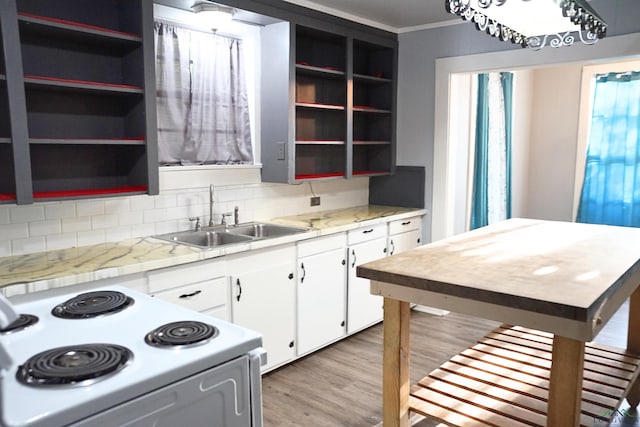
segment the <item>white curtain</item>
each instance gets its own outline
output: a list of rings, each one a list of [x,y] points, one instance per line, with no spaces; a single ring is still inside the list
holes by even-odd
[[[488,159],[489,170],[488,189],[488,219],[490,225],[508,218],[507,213],[508,196],[507,195],[507,177],[506,140],[505,107],[501,77],[500,73],[489,73],[488,88],[489,130]]]
[[[155,29],[158,131],[159,158],[160,164],[240,164],[253,162],[247,93],[245,80],[241,40],[187,29],[156,21]]]

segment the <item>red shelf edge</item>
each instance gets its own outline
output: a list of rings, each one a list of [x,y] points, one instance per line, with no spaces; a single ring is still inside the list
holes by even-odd
[[[34,199],[60,198],[88,196],[103,195],[128,193],[147,192],[148,188],[147,186],[126,186],[124,187],[97,189],[71,190],[57,191],[33,192]]]
[[[337,177],[344,177],[345,175],[344,173],[340,172],[336,173],[332,173],[316,174],[312,174],[296,175],[295,178],[298,179],[316,179],[320,178]]]
[[[16,199],[16,195],[14,194],[1,194],[0,192],[0,201],[15,201]]]
[[[138,90],[142,90],[142,88],[137,86],[108,83],[79,80],[58,78],[41,76],[29,75],[24,75],[24,78],[29,78],[38,80],[60,82],[66,83],[81,84],[89,85],[99,87],[112,87],[117,88]]]
[[[33,18],[41,20],[85,29],[89,29],[103,32],[121,35],[129,37],[133,37],[137,39],[141,40],[140,36],[136,34],[119,31],[97,26],[71,21],[50,17],[26,13],[24,12],[18,12],[18,16]]]

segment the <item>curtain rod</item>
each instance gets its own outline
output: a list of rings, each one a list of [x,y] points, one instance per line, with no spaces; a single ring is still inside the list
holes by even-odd
[[[176,26],[181,28],[208,34],[218,35],[224,37],[240,41],[242,41],[242,38],[215,30],[212,29],[208,31],[202,28],[187,24],[181,21],[175,20],[168,18],[160,17],[162,18],[157,17],[153,19],[158,22]]]

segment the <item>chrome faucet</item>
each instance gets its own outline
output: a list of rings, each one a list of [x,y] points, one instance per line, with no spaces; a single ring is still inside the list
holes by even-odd
[[[214,188],[213,184],[211,184],[209,190],[209,227],[213,227],[214,223],[213,217],[213,213],[214,193]]]
[[[228,227],[227,219],[226,218],[231,216],[233,214],[230,212],[225,212],[227,213],[222,213],[221,225],[224,225],[226,229],[227,226]]]
[[[194,222],[195,220],[194,231],[200,231],[201,229],[200,218],[198,217],[191,217],[189,218],[188,218],[190,222]]]
[[[234,208],[234,225],[236,228],[239,224],[239,208],[240,207],[236,206]]]

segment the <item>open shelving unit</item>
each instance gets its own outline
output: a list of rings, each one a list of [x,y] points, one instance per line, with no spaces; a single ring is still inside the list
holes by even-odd
[[[0,204],[7,203],[12,203],[16,201],[15,175],[14,171],[13,152],[9,111],[9,101],[5,71],[5,62],[4,57],[0,55]],[[0,45],[4,46],[3,32],[0,30]]]
[[[397,54],[397,41],[377,38],[367,39],[367,35],[358,33],[365,41],[355,38],[351,31],[339,31],[336,27],[324,29],[291,23],[266,25],[262,34],[263,48],[271,49],[269,56],[264,58],[262,65],[262,75],[270,84],[264,85],[261,97],[263,102],[262,151],[262,180],[272,182],[297,183],[303,181],[392,174],[395,160],[395,109]],[[272,46],[289,46],[289,51],[274,50]]]
[[[24,105],[15,105],[13,114],[24,117],[20,140],[13,139],[13,145],[21,144],[18,169],[28,171],[28,190],[18,191],[17,203],[29,203],[39,200],[91,197],[125,194],[158,194],[157,150],[155,112],[155,81],[153,65],[153,31],[152,4],[143,0],[99,0],[88,2],[69,0],[19,0],[6,6],[15,20],[15,34],[9,34],[19,42],[4,49],[11,57],[19,62],[20,75],[6,82],[24,92]]]

